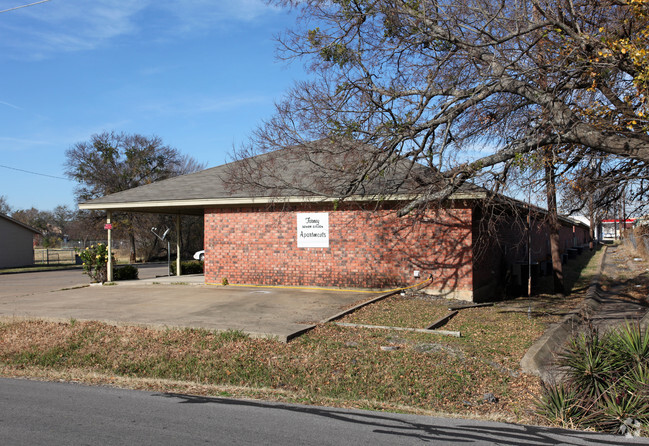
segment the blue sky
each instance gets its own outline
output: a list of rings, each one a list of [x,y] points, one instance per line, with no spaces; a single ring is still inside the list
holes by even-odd
[[[274,105],[296,80],[307,76],[299,63],[287,64],[276,59],[274,37],[294,23],[294,17],[286,11],[268,6],[261,0],[212,1],[206,0],[91,0],[52,0],[37,5],[0,13],[0,73],[0,192],[14,210],[33,207],[48,211],[60,204],[74,206],[74,182],[53,177],[64,177],[65,151],[75,143],[88,140],[92,134],[108,131],[157,135],[166,143],[212,167],[226,162],[233,147],[245,142],[253,129],[273,113]],[[0,0],[1,11],[37,0]]]

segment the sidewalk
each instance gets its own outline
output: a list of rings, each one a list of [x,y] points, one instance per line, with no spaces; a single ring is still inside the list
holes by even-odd
[[[589,316],[589,321],[600,331],[606,330],[629,321],[634,322],[640,321],[646,329],[649,322],[648,312],[649,308],[647,299],[649,285],[648,281],[649,277],[648,259],[644,259],[632,256],[625,246],[620,245],[609,247],[605,252],[600,276],[595,293],[598,304],[595,310]]]
[[[205,285],[203,274],[192,274],[194,275],[168,276],[159,276],[152,278],[147,278],[135,280],[121,281],[113,282],[117,285],[124,286],[160,285]]]
[[[632,257],[630,252],[622,245],[604,247],[604,251],[598,271],[588,290],[585,301],[566,316],[558,323],[550,327],[546,332],[528,351],[521,361],[521,367],[524,372],[539,375],[544,382],[551,382],[557,379],[559,372],[555,365],[556,356],[571,336],[591,325],[600,331],[606,331],[629,322],[641,324],[645,330],[649,328],[649,271],[647,259]]]

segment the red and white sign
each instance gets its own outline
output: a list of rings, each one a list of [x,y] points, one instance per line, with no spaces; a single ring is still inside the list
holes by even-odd
[[[104,228],[105,230],[109,230],[113,229],[112,224],[108,223],[106,224],[105,224]]]

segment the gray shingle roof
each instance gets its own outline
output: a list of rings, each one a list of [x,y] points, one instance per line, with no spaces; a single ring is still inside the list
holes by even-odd
[[[417,194],[424,182],[419,179],[436,174],[433,170],[403,159],[393,163],[383,163],[381,173],[372,177],[363,173],[372,171],[377,162],[371,150],[351,150],[347,147],[320,141],[306,146],[288,148],[240,160],[194,173],[168,179],[102,197],[80,204],[81,209],[122,209],[139,210],[144,212],[191,213],[200,214],[205,207],[283,201],[289,202],[328,200],[344,197],[367,200]],[[476,194],[478,190],[466,187],[463,199]],[[353,179],[361,177],[366,180],[353,184]],[[349,190],[350,183],[357,186]]]

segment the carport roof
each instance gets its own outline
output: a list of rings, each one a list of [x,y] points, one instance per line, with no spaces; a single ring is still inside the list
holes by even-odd
[[[366,152],[340,149],[336,151],[332,150],[333,146],[317,142],[308,148],[304,146],[288,148],[236,161],[197,172],[168,179],[101,197],[79,204],[80,209],[93,210],[113,210],[178,214],[191,214],[202,215],[204,209],[209,208],[279,203],[331,202],[345,195],[338,190],[345,175],[351,178],[358,175],[358,167],[367,164]],[[389,172],[366,184],[346,200],[355,201],[396,200],[410,200],[417,196],[419,175],[435,175],[431,169],[402,160]],[[479,199],[487,196],[483,189],[468,185],[450,199]],[[338,175],[334,181],[330,173]]]

